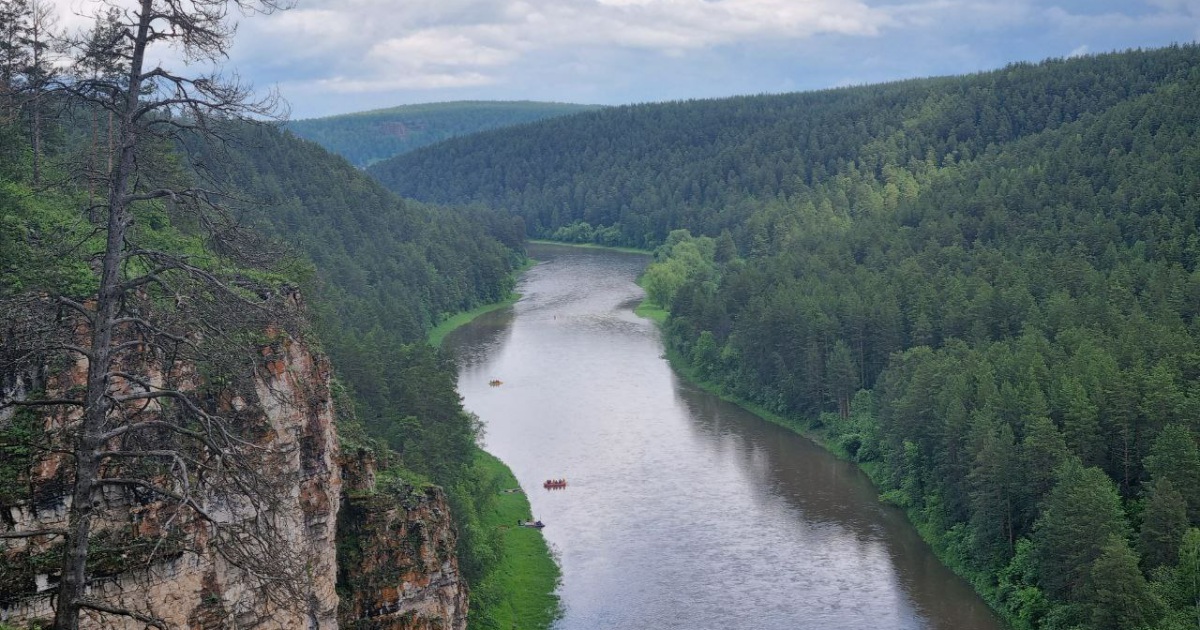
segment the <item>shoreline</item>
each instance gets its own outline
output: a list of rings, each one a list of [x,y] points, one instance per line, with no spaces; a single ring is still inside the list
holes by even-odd
[[[766,422],[780,426],[812,442],[838,459],[850,462],[865,474],[878,494],[880,487],[877,468],[869,463],[856,462],[845,450],[830,442],[822,431],[809,428],[802,420],[785,417],[770,411],[756,404],[725,392],[720,386],[697,377],[678,354],[664,345],[664,356],[672,370],[685,382],[726,402],[733,404]],[[909,525],[929,548],[941,564],[969,585],[971,589],[985,604],[999,622],[1006,628],[1014,628],[1012,621],[1002,614],[988,594],[982,591],[971,577],[962,573],[954,563],[948,562],[943,552],[927,533],[927,529],[917,522],[908,510],[901,508]],[[662,326],[670,312],[655,305],[646,306],[646,299],[635,308],[635,314],[655,322],[656,326]],[[879,501],[886,505],[894,505],[879,495]]]
[[[598,249],[625,253],[638,254],[652,256],[654,251],[636,248],[617,246],[609,246],[592,243],[577,243],[558,241],[543,239],[528,239],[526,243],[545,245],[552,245],[581,248],[586,249]]]
[[[468,628],[495,627],[518,627],[542,630],[548,629],[561,614],[560,602],[556,593],[561,571],[540,530],[510,526],[511,521],[531,519],[531,506],[522,490],[498,495],[491,507],[481,514],[482,526],[495,533],[501,547],[501,558],[498,565],[478,584],[472,586]],[[484,314],[510,306],[521,298],[521,294],[512,290],[505,299],[453,315],[428,332],[426,338],[430,345],[440,348],[447,335]],[[504,488],[520,488],[508,464],[482,448],[477,447],[474,465],[482,480]],[[515,279],[537,264],[537,260],[528,257],[525,263],[511,272]]]
[[[510,291],[507,297],[500,301],[482,305],[471,310],[457,313],[430,329],[426,336],[427,342],[436,348],[440,348],[446,336],[455,330],[467,324],[482,315],[511,305],[517,302],[522,296],[514,291]],[[530,257],[525,264],[513,270],[511,274],[514,278],[518,277],[523,273],[538,263]]]
[[[475,467],[482,471],[493,487],[501,488],[492,505],[481,517],[481,525],[501,540],[502,555],[499,562],[480,584],[473,586],[471,596],[478,599],[472,602],[468,625],[469,630],[486,627],[540,629],[547,629],[562,615],[561,602],[555,592],[561,576],[561,570],[540,530],[524,527],[514,526],[514,522],[532,520],[531,506],[523,489],[513,492],[519,485],[509,467],[496,456],[480,448],[476,453]]]

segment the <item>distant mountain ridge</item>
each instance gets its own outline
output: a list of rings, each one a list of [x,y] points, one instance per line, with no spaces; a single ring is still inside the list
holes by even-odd
[[[530,101],[457,101],[449,102],[408,105],[326,117],[288,122],[287,128],[300,137],[313,141],[330,151],[339,154],[359,168],[447,139],[476,132],[523,124],[560,116],[596,110],[602,106]]]
[[[845,194],[829,200],[843,212],[861,205],[850,180],[879,192],[901,172],[912,172],[914,162],[934,161],[938,165],[974,159],[987,151],[1108,110],[1117,104],[1187,80],[1200,56],[1196,46],[1013,65],[976,75],[931,78],[812,92],[683,101],[610,107],[585,116],[541,121],[519,131],[498,129],[453,140],[371,165],[369,171],[378,181],[404,197],[432,203],[463,204],[477,203],[522,214],[531,236],[575,240],[575,234],[555,234],[581,221],[605,234],[584,239],[609,244],[655,247],[675,228],[713,236],[728,228],[736,235],[753,209],[772,199],[800,199],[839,186]]]

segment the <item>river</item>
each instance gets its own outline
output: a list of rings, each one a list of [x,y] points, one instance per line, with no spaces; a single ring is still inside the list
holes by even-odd
[[[561,597],[565,614],[554,627],[560,630],[757,628],[998,630],[1003,627],[969,586],[941,564],[898,509],[880,504],[872,484],[854,465],[836,459],[811,442],[679,380],[663,357],[662,341],[655,326],[631,312],[644,293],[633,282],[649,260],[643,255],[533,244],[530,254],[541,262],[524,275],[517,289],[523,296],[514,307],[486,314],[448,337],[445,344],[460,360],[459,386],[466,406],[485,422],[485,448],[508,464],[527,492],[535,515],[547,524],[543,532],[562,568]],[[544,479],[566,477],[566,490],[543,490]]]

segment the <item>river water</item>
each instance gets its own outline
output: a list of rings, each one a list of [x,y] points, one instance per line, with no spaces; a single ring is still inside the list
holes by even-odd
[[[868,479],[853,465],[836,459],[812,443],[677,379],[664,358],[657,327],[631,312],[643,293],[633,282],[648,261],[647,256],[536,244],[529,253],[541,262],[524,275],[517,289],[524,297],[512,308],[491,312],[452,334],[445,343],[460,359],[459,385],[466,407],[485,421],[485,447],[509,465],[526,491],[562,569],[560,630],[623,629],[918,629],[989,630],[1002,628],[980,598],[936,559],[899,510],[880,504]],[[565,490],[543,490],[543,480],[563,477],[570,483]]]

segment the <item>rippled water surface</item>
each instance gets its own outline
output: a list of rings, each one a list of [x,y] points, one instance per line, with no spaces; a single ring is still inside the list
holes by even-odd
[[[561,629],[756,628],[986,630],[1002,627],[968,586],[942,566],[897,510],[880,504],[867,478],[851,464],[837,460],[806,440],[679,381],[665,360],[657,329],[631,312],[643,293],[633,281],[649,259],[645,256],[551,246],[533,246],[530,253],[541,262],[525,275],[518,289],[524,296],[512,309],[493,312],[452,334],[446,343],[460,358],[460,388],[467,407],[486,422],[486,448],[509,464],[525,490],[563,569]],[[542,480],[562,477],[570,482],[566,490],[544,491]]]

